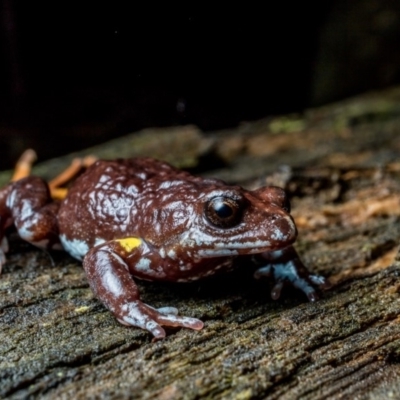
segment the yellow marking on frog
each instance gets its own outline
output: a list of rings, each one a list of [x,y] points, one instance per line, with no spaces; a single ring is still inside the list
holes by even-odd
[[[142,242],[142,240],[138,238],[134,237],[130,237],[130,238],[121,239],[117,239],[116,242],[117,242],[123,247],[125,251],[130,252],[134,249],[140,246]]]

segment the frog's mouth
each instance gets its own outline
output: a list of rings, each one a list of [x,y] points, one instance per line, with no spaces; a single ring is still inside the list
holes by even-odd
[[[214,230],[213,234],[214,240],[204,240],[196,253],[201,257],[207,258],[216,257],[224,257],[256,254],[278,250],[285,248],[292,244],[295,240],[297,235],[297,231],[291,217],[277,219],[274,224],[270,223],[266,226],[259,226],[252,230],[239,230],[233,234],[227,235],[228,231],[221,231],[218,236]]]
[[[217,257],[225,257],[242,255],[253,254],[257,254],[268,251],[273,251],[285,247],[289,244],[285,242],[284,246],[278,246],[274,244],[269,241],[265,241],[255,240],[257,241],[239,242],[217,243],[214,248],[202,249],[198,251],[199,256],[206,258]]]

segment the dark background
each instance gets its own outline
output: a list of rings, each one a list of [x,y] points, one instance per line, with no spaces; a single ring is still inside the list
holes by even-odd
[[[289,2],[266,2],[256,6],[245,3],[223,7],[201,3],[161,6],[157,3],[121,2],[44,2],[0,0],[0,168],[10,168],[20,153],[28,147],[36,148],[41,160],[75,150],[149,126],[164,126],[194,123],[207,132],[237,125],[240,121],[257,119],[276,114],[302,111],[306,108],[326,103],[368,90],[381,88],[400,82],[400,1],[344,0]]]

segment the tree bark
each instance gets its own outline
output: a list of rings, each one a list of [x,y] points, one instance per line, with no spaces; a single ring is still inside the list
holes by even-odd
[[[171,131],[151,130],[82,152],[108,157],[141,155],[172,156],[180,145],[180,165],[192,167],[197,159],[197,169],[207,176],[219,177],[251,188],[267,184],[278,184],[286,189],[292,200],[293,215],[300,231],[296,247],[309,269],[330,278],[334,285],[316,303],[310,303],[296,290],[287,288],[277,302],[269,298],[270,285],[267,281],[254,281],[249,265],[242,265],[234,272],[191,284],[139,283],[142,299],[154,306],[174,305],[183,314],[202,319],[206,323],[203,331],[169,330],[166,340],[153,342],[149,332],[120,325],[90,291],[81,264],[64,253],[48,254],[21,241],[12,234],[10,251],[0,281],[0,395],[4,398],[92,398],[195,399],[202,398],[243,399],[258,398],[277,399],[400,398],[400,257],[396,257],[400,240],[400,87],[305,112],[303,116],[288,116],[242,124],[238,128],[208,136],[193,127],[175,128]],[[65,166],[75,154],[39,165],[34,172],[47,178]],[[206,171],[211,162],[221,168]],[[9,175],[6,171],[0,178],[4,184]]]

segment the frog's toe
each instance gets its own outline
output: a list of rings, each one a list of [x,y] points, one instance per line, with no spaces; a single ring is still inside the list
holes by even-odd
[[[140,325],[138,324],[134,321],[126,322],[130,319],[128,318],[123,319],[125,320],[120,320],[118,321],[125,325],[138,327],[146,330],[151,333],[154,337],[154,340],[159,340],[165,338],[166,334],[165,330],[156,322],[153,320],[147,320],[147,321],[144,325]]]
[[[120,315],[117,316],[118,321],[123,324],[138,327],[146,330],[153,334],[156,339],[161,339],[165,337],[165,331],[155,320],[158,313],[154,309],[139,301],[126,304],[122,306]]]
[[[195,318],[180,316],[178,314],[178,309],[174,307],[167,306],[156,309],[151,308],[157,313],[155,320],[161,325],[165,326],[180,327],[184,327],[196,330],[202,329],[204,325],[202,321]]]
[[[309,275],[309,280],[315,285],[324,290],[332,287],[332,283],[326,278],[322,276],[318,275]]]
[[[316,289],[312,286],[308,280],[300,278],[298,278],[292,282],[292,285],[303,292],[307,297],[309,301],[313,302],[319,299],[319,294],[318,294]]]
[[[174,307],[170,307],[168,306],[166,307],[162,307],[155,309],[161,314],[167,315],[171,314],[174,315],[178,315],[178,309]]]
[[[203,322],[197,319],[188,317],[178,316],[178,310],[173,307],[163,307],[156,309],[140,301],[136,301],[123,305],[117,318],[122,324],[134,326],[147,330],[153,335],[156,340],[164,338],[166,335],[165,331],[161,326],[182,327],[198,330],[202,329],[203,325]]]
[[[147,330],[153,335],[155,340],[159,340],[165,338],[166,334],[165,330],[156,322],[154,321],[150,321],[146,324],[145,329]]]
[[[289,262],[273,264],[269,264],[258,269],[254,274],[255,278],[268,277],[275,280],[275,284],[271,291],[271,298],[275,300],[279,298],[282,290],[284,286],[290,285],[302,291],[310,301],[316,301],[319,297],[318,290],[328,289],[331,285],[328,279],[318,275],[314,275],[309,273],[302,263],[297,260],[297,262]]]
[[[253,275],[255,279],[260,279],[264,277],[273,277],[273,266],[271,265],[266,265],[256,270]]]
[[[195,318],[181,316],[175,315],[168,315],[160,314],[157,318],[157,322],[164,326],[181,327],[189,328],[192,329],[196,330],[200,330],[203,328],[204,324],[202,321]]]
[[[271,291],[271,299],[275,300],[279,299],[283,287],[290,284],[294,287],[302,291],[307,297],[311,302],[316,301],[319,297],[319,296],[316,290],[306,279],[300,278],[296,278],[291,280],[287,279],[288,280],[278,280],[273,287]]]
[[[271,291],[271,297],[274,301],[275,300],[279,299],[281,292],[283,288],[284,284],[282,281],[278,281],[273,287]]]

